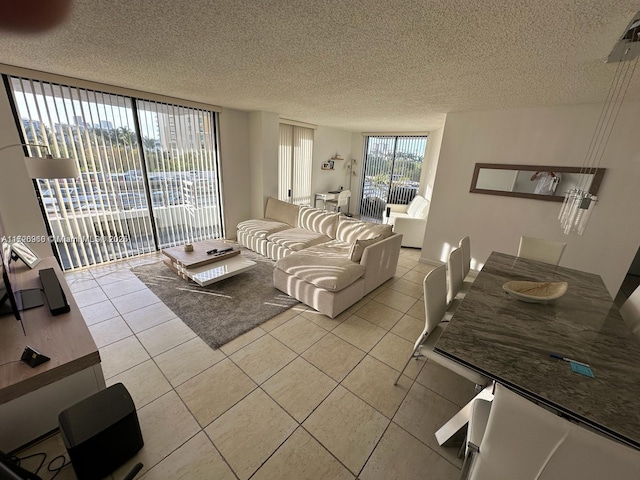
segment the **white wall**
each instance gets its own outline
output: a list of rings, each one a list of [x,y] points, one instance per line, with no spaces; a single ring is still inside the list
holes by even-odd
[[[47,236],[46,228],[37,200],[32,180],[28,176],[24,160],[24,151],[21,146],[6,148],[0,152],[0,161],[2,165],[0,176],[0,216],[4,230],[3,235],[22,236]],[[0,147],[17,144],[21,142],[5,88],[1,88],[0,99]],[[32,243],[31,246],[39,256],[51,256],[53,253],[48,243]]]
[[[227,238],[236,238],[236,227],[238,223],[249,218],[251,214],[251,205],[249,191],[250,182],[249,141],[249,113],[228,109],[223,109],[220,114],[220,150],[222,181],[222,188],[225,230]]]
[[[346,131],[322,126],[318,126],[314,133],[312,184],[311,189],[311,193],[339,190],[341,186],[345,189],[349,189],[348,185],[347,166],[351,157],[351,133]],[[334,170],[322,170],[321,165],[326,162],[337,153],[345,160],[335,162]],[[317,207],[321,208],[321,202],[319,202]]]
[[[244,189],[245,196],[250,197],[252,218],[263,218],[267,197],[272,196],[278,198],[278,156],[279,134],[279,117],[277,113],[256,111],[249,114],[249,134],[250,190]]]
[[[426,150],[422,169],[418,193],[430,201],[432,195],[442,143],[444,128],[442,128],[429,133],[427,140]]]
[[[516,255],[520,235],[542,237],[568,243],[560,265],[600,274],[611,294],[616,294],[640,244],[640,137],[636,120],[640,115],[640,103],[625,104],[621,111],[601,165],[607,169],[599,194],[599,199],[584,236],[563,236],[557,218],[561,203],[469,193],[471,179],[475,163],[497,163],[582,166],[602,105],[565,106],[449,114],[446,119],[430,212],[421,256],[422,261],[445,261],[447,248],[465,235],[471,235],[472,257],[475,265],[482,264],[493,250]]]

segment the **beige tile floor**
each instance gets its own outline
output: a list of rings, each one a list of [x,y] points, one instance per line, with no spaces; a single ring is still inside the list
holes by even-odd
[[[277,316],[217,350],[211,349],[163,304],[130,270],[131,266],[158,260],[157,254],[68,274],[67,279],[99,348],[107,385],[122,382],[134,398],[145,444],[135,458],[112,475],[119,480],[138,460],[145,465],[138,479],[248,479],[301,480],[330,479],[439,480],[459,478],[461,463],[455,448],[438,447],[433,432],[473,396],[474,385],[443,368],[422,360],[412,361],[397,386],[392,385],[425,323],[421,283],[430,266],[418,262],[420,251],[403,248],[396,276],[335,319],[330,319],[301,305]],[[45,451],[52,457],[66,452],[58,434],[20,454]],[[70,465],[55,478],[64,480],[76,478]],[[52,478],[47,471],[41,477]]]

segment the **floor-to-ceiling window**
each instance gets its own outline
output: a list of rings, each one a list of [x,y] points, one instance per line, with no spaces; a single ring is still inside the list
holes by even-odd
[[[365,146],[365,156],[360,203],[360,213],[363,217],[374,220],[382,220],[386,203],[401,204],[408,204],[416,195],[419,185],[427,140],[427,136],[367,136]]]
[[[278,195],[280,200],[302,205],[309,205],[311,201],[311,183],[313,148],[313,129],[281,123],[279,129],[280,135],[279,140]]]
[[[205,239],[222,237],[220,179],[217,157],[216,134],[216,119],[213,112],[169,104],[138,100],[136,104],[140,126],[151,205],[159,246],[166,247]]]
[[[179,243],[223,236],[220,203],[217,143],[217,115],[213,112],[141,100],[126,96],[10,76],[8,80],[24,143],[47,145],[54,157],[71,157],[76,159],[81,173],[77,179],[37,179],[35,183],[49,231],[55,238],[54,248],[63,268],[67,270],[134,256]],[[34,145],[27,147],[30,156],[41,156],[47,151]]]

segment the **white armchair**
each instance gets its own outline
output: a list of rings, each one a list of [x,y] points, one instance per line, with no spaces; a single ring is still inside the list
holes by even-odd
[[[387,204],[387,223],[393,225],[393,231],[403,235],[402,246],[407,247],[422,248],[430,202],[421,196],[416,195],[412,201],[407,205],[391,204]]]

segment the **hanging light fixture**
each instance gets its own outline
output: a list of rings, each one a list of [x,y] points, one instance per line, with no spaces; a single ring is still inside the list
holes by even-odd
[[[597,196],[589,192],[594,173],[599,168],[619,112],[640,57],[640,11],[634,17],[607,59],[607,63],[617,62],[618,65],[588,148],[585,160],[580,172],[581,178],[577,187],[567,191],[558,218],[565,235],[573,234],[582,235],[584,231],[597,200]],[[635,58],[635,62],[630,61]]]

